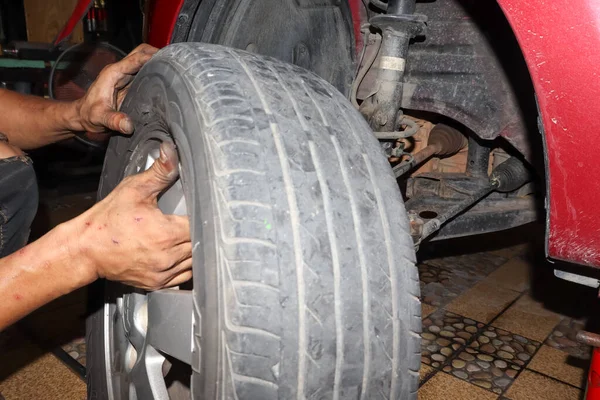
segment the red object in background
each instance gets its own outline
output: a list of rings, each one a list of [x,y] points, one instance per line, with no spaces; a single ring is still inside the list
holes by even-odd
[[[352,16],[354,34],[355,38],[355,48],[356,54],[360,54],[362,51],[363,43],[361,31],[361,23],[362,25],[360,9],[362,6],[361,0],[349,0],[349,3]]]
[[[172,36],[179,13],[184,2],[184,0],[155,0],[149,10],[148,21],[148,33],[147,42],[153,46],[160,48],[170,44]]]
[[[56,47],[59,44],[69,36],[70,36],[74,29],[77,24],[89,10],[92,4],[93,0],[79,0],[76,5],[73,12],[65,25],[61,31],[57,36],[53,43]]]
[[[587,385],[586,392],[585,400],[600,400],[600,351],[598,348],[594,348],[592,355],[592,358],[588,375]]]

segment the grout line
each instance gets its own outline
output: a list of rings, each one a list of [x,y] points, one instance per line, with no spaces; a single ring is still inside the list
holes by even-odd
[[[558,383],[560,383],[571,387],[576,389],[580,391],[581,391],[585,390],[575,385],[565,382],[541,372],[536,371],[528,368],[524,368],[523,370],[528,370],[528,371],[545,377]]]
[[[503,314],[513,305],[526,294],[527,291],[523,291],[525,292],[520,292],[518,296],[506,306],[493,318],[486,324],[486,326],[490,326]]]
[[[545,374],[527,368],[528,366],[533,360],[540,350],[544,344],[549,338],[555,330],[558,325],[562,322],[562,318],[550,331],[548,335],[540,342],[540,346],[536,349],[531,358],[523,367],[521,371],[517,374],[511,383],[506,387],[502,393],[503,396],[525,369],[539,374],[547,377],[553,380],[563,383],[581,390],[581,388],[579,388],[566,382],[561,381],[555,378],[548,376]],[[522,293],[524,294],[530,292],[528,290]]]
[[[453,356],[448,358],[441,366],[439,370],[433,367],[435,372],[428,376],[419,384],[419,388],[426,384],[438,372],[442,372],[454,377],[454,375],[443,372],[443,367],[447,365],[451,365],[453,360],[455,360],[461,352],[465,350],[476,338],[480,336],[485,329],[489,327],[505,312],[522,297],[525,295],[526,291],[522,292],[506,306],[493,318],[489,322],[484,324],[482,328],[477,330],[477,332],[472,334],[471,338],[455,351]],[[512,384],[512,382],[498,395],[499,396],[503,395]],[[445,306],[440,308],[430,315],[430,316],[441,310],[451,312],[451,311],[446,310]],[[525,368],[524,365],[513,380],[513,383]],[[480,387],[467,380],[462,380],[476,387]],[[469,318],[459,314],[452,313],[464,318]],[[483,389],[488,391],[491,393],[498,394],[492,391],[482,388]],[[515,364],[507,360],[503,360],[510,364]],[[476,351],[483,353],[479,350]]]

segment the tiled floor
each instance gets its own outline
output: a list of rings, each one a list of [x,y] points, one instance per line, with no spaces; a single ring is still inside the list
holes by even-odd
[[[419,400],[466,399],[561,400],[582,399],[591,349],[574,341],[576,332],[590,325],[599,311],[595,291],[561,281],[552,276],[555,266],[543,260],[543,250],[536,239],[532,243],[465,255],[428,259],[426,254],[420,265],[423,309],[422,358]],[[443,252],[453,248],[451,244],[438,246]],[[533,233],[540,227],[528,227]],[[428,253],[435,256],[436,250],[432,249]],[[451,252],[461,252],[458,247]]]
[[[590,317],[600,316],[596,291],[561,281],[553,277],[552,271],[555,265],[543,261],[543,248],[539,245],[543,235],[539,227],[530,227],[473,240],[432,244],[421,253],[419,266],[421,283],[423,320],[422,358],[419,395],[419,400],[486,399],[566,400],[582,398],[587,367],[591,349],[574,341],[576,331],[585,328],[598,331]],[[82,290],[52,303],[33,314],[20,324],[0,333],[0,392],[7,400],[30,399],[85,399],[85,384],[79,377],[57,359],[49,350],[59,346],[85,366],[84,330],[86,291]],[[52,212],[53,224],[78,213],[91,204],[91,198],[87,196],[46,205]]]

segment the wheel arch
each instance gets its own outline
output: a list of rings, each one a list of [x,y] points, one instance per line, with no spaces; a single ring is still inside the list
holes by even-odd
[[[558,0],[544,3],[513,0],[497,0],[510,24],[518,41],[529,71],[537,98],[541,128],[545,144],[545,157],[547,188],[547,255],[552,258],[592,266],[600,266],[600,214],[595,211],[596,199],[600,197],[600,182],[594,179],[594,166],[597,162],[597,147],[591,143],[592,136],[586,132],[600,132],[600,104],[597,100],[600,96],[600,80],[597,67],[600,63],[600,52],[592,50],[600,48],[600,5],[592,0]]]

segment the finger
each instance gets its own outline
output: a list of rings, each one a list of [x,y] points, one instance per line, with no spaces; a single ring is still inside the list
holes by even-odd
[[[170,270],[164,272],[165,282],[164,286],[174,286],[174,281],[177,282],[176,284],[183,282],[190,279],[192,274],[193,263],[191,258],[185,260],[178,264]],[[182,274],[189,274],[189,277],[183,281],[178,279]]]
[[[190,242],[185,242],[180,244],[179,244],[172,248],[169,252],[170,257],[173,261],[173,266],[169,270],[173,269],[175,265],[177,265],[186,260],[192,257],[192,246]]]
[[[143,44],[138,45],[135,49],[131,51],[128,55],[129,56],[136,53],[140,52],[152,55],[154,55],[159,49],[148,44],[143,43]]]
[[[126,84],[121,90],[119,90],[117,94],[116,105],[116,109],[119,111],[125,98],[128,92],[131,85],[131,83]]]
[[[175,215],[165,215],[168,222],[168,226],[171,230],[170,234],[174,245],[178,245],[184,243],[189,243],[191,238],[190,235],[190,225],[188,217],[181,216]]]
[[[118,62],[112,65],[111,68],[119,74],[120,74],[118,82],[124,85],[121,81],[124,76],[136,74],[147,61],[149,61],[152,55],[147,53],[142,52],[138,52],[129,56]]]
[[[154,198],[176,180],[178,173],[178,156],[176,151],[174,145],[163,142],[160,147],[160,156],[149,169],[135,176],[137,182],[142,195],[150,198]]]
[[[165,287],[169,287],[178,286],[192,279],[193,275],[192,271],[188,270],[179,274],[174,277],[163,286]]]
[[[114,131],[120,132],[124,134],[132,134],[134,130],[134,125],[130,118],[124,113],[107,110],[101,117],[101,122],[102,126]]]

